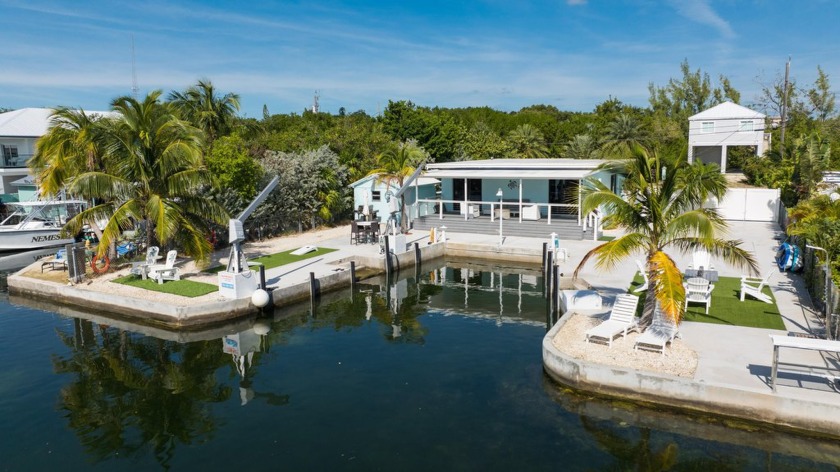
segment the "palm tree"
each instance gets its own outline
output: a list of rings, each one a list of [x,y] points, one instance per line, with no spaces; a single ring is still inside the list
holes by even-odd
[[[83,222],[92,219],[108,219],[101,238],[100,255],[108,244],[118,238],[122,229],[131,228],[137,220],[145,222],[147,242],[150,246],[156,241],[162,244],[175,243],[189,256],[202,260],[209,255],[211,248],[206,238],[208,220],[222,225],[229,219],[224,208],[204,196],[203,192],[211,185],[210,173],[203,165],[201,150],[203,142],[201,131],[176,117],[170,105],[159,101],[161,91],[153,91],[142,101],[129,97],[119,97],[111,103],[116,116],[107,129],[107,169],[84,172],[74,179],[70,187],[71,192],[99,199],[103,202],[84,211],[69,221],[67,228],[71,232],[80,230]]]
[[[702,248],[734,265],[744,267],[757,274],[757,265],[752,255],[740,247],[741,241],[722,239],[728,226],[715,209],[702,208],[702,204],[710,195],[722,199],[726,189],[726,182],[716,165],[697,162],[690,165],[681,158],[666,160],[638,146],[634,146],[631,159],[608,161],[601,166],[602,170],[625,175],[623,189],[617,194],[595,179],[587,180],[583,192],[582,211],[585,215],[599,208],[605,211],[604,227],[624,228],[624,234],[589,251],[583,258],[575,271],[575,277],[591,257],[596,257],[596,269],[611,270],[622,260],[639,251],[644,253],[649,284],[641,325],[650,324],[657,301],[664,314],[677,323],[681,320],[684,310],[684,291],[681,271],[665,250],[670,246],[685,253],[694,248]]]
[[[625,158],[631,156],[634,145],[644,145],[647,141],[647,134],[642,124],[637,117],[623,113],[617,116],[615,120],[609,123],[602,138],[601,151],[607,157]]]
[[[376,157],[379,167],[371,171],[368,175],[378,174],[378,181],[382,182],[386,182],[389,187],[397,187],[402,188],[405,180],[408,177],[415,171],[416,166],[422,163],[426,157],[426,152],[412,141],[408,141],[391,147]],[[405,214],[405,202],[404,198],[400,200],[400,223],[401,231],[405,232],[407,225]]]
[[[37,179],[39,188],[43,195],[53,196],[57,195],[70,185],[75,177],[84,172],[105,171],[105,154],[107,146],[106,129],[107,119],[96,114],[88,114],[83,110],[73,110],[62,107],[54,110],[50,118],[50,124],[47,133],[38,140],[36,153],[29,163],[30,168]],[[103,234],[94,220],[85,221],[99,237]],[[91,195],[79,194],[83,198],[91,198]]]
[[[596,159],[600,158],[599,152],[596,140],[589,134],[579,134],[574,136],[570,142],[563,147],[563,157],[571,159]]]
[[[540,130],[529,124],[524,124],[519,126],[509,133],[507,141],[513,146],[513,153],[516,157],[529,159],[544,158],[548,157],[549,152],[546,146],[544,137]]]
[[[211,150],[213,144],[217,138],[229,132],[235,117],[240,108],[239,95],[234,93],[228,93],[223,96],[217,95],[215,87],[209,80],[202,79],[195,85],[190,87],[184,92],[171,92],[168,98],[175,106],[183,118],[205,132],[208,146]]]

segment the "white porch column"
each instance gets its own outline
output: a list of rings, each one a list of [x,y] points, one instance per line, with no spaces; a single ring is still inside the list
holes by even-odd
[[[522,187],[523,181],[520,177],[519,182],[519,221],[521,224],[522,220],[522,199],[523,189]]]
[[[720,146],[722,147],[721,154],[721,171],[722,173],[726,173],[727,166],[727,162],[728,146],[724,144],[724,145]]]
[[[468,215],[467,211],[468,209],[467,205],[468,197],[468,180],[465,176],[464,181],[464,201],[462,209],[464,215],[464,219],[466,220],[468,219]]]
[[[688,150],[687,162],[690,164],[693,162],[694,152],[694,147],[691,143],[690,145],[689,143]]]

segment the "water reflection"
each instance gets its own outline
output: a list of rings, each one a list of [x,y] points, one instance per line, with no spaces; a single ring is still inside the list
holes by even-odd
[[[230,358],[217,348],[218,340],[180,343],[135,334],[128,331],[75,318],[72,331],[58,330],[57,335],[69,350],[69,354],[53,356],[54,371],[70,378],[59,394],[59,407],[65,411],[68,424],[75,432],[90,458],[98,461],[117,455],[130,458],[150,452],[161,465],[167,466],[178,444],[190,445],[204,442],[219,425],[208,404],[226,401],[231,395],[230,387],[219,381],[215,374]]]
[[[494,267],[454,261],[391,280],[385,278],[363,281],[355,290],[326,294],[316,303],[278,309],[265,318],[246,319],[197,332],[178,332],[111,319],[96,314],[14,298],[11,302],[59,313],[72,318],[55,329],[63,349],[53,351],[52,366],[62,380],[58,402],[63,422],[73,430],[89,461],[99,464],[112,460],[151,458],[163,468],[191,466],[215,454],[222,443],[249,457],[265,451],[271,444],[256,445],[260,438],[272,435],[284,439],[283,459],[292,469],[335,468],[327,454],[313,459],[312,450],[324,448],[317,440],[329,434],[344,438],[335,448],[344,447],[369,461],[359,469],[381,468],[392,459],[403,459],[402,469],[425,469],[444,463],[473,469],[484,460],[490,468],[556,469],[558,461],[566,461],[568,469],[649,470],[686,469],[738,470],[777,467],[808,470],[839,463],[840,449],[837,444],[771,431],[727,428],[723,422],[599,399],[571,392],[548,380],[541,371],[539,342],[546,327],[546,306],[539,269],[524,267]],[[398,433],[406,446],[399,447],[388,440]]]

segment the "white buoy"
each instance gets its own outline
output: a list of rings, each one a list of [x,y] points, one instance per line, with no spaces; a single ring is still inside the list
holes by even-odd
[[[258,289],[254,291],[251,297],[251,300],[254,305],[260,308],[264,307],[268,304],[269,300],[269,296],[268,292],[262,289]]]

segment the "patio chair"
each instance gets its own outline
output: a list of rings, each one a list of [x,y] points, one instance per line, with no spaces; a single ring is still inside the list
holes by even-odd
[[[46,262],[42,262],[41,267],[42,274],[44,271],[45,267],[49,266],[52,270],[56,270],[57,267],[62,270],[66,270],[68,269],[66,261],[66,253],[65,249],[59,249],[56,253],[53,260]]]
[[[657,302],[652,324],[636,339],[634,350],[640,350],[659,351],[663,357],[665,353],[665,348],[678,334],[677,325],[662,313],[658,303]]]
[[[147,248],[146,257],[144,261],[131,263],[133,264],[130,270],[130,274],[139,275],[145,280],[148,276],[149,268],[156,264],[159,253],[159,248],[156,246],[151,246]]]
[[[711,302],[711,294],[715,284],[710,284],[709,281],[701,278],[692,278],[684,283],[685,291],[685,307],[688,308],[689,303],[704,304],[706,305],[705,313],[708,314]]]
[[[629,331],[636,329],[636,310],[638,305],[639,297],[631,294],[622,294],[617,296],[608,319],[602,323],[588,330],[585,335],[587,344],[592,339],[606,340],[607,344],[611,349],[611,343],[617,335],[626,336]]]
[[[649,283],[647,271],[644,265],[641,261],[637,260],[635,261],[644,280],[643,284],[633,290],[633,293],[638,293],[647,290]]]
[[[359,228],[356,220],[352,220],[354,221],[351,221],[351,245],[355,243],[358,244],[359,240]]]
[[[369,225],[369,235],[371,243],[377,243],[379,239],[380,233],[380,225],[379,221],[375,220]]]
[[[166,259],[166,263],[162,265],[159,264],[149,267],[148,272],[148,277],[155,280],[162,285],[164,280],[170,280],[175,281],[180,280],[180,276],[178,268],[174,266],[175,261],[177,257],[177,250],[172,250],[167,253]]]
[[[740,301],[745,301],[745,296],[747,295],[769,304],[773,303],[771,297],[763,292],[763,288],[768,284],[770,278],[771,278],[773,274],[772,272],[763,279],[753,277],[741,276]]]
[[[690,269],[699,270],[715,270],[715,269],[711,262],[711,256],[706,249],[698,248],[700,249],[695,249],[692,255],[692,263],[689,267]]]

